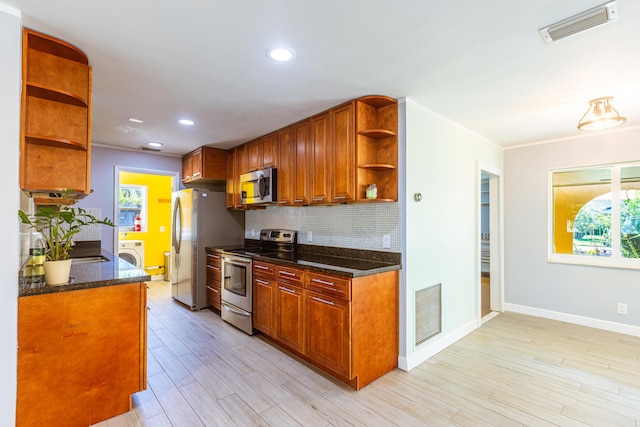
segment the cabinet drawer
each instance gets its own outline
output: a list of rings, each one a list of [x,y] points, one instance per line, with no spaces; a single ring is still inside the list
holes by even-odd
[[[220,301],[221,301],[220,287],[212,287],[207,284],[206,291],[206,298],[207,304],[211,305],[219,310],[221,309],[221,305]]]
[[[207,266],[215,266],[220,267],[221,265],[221,254],[217,253],[207,253],[206,256],[206,262]]]
[[[348,300],[350,300],[351,292],[351,280],[342,278],[339,277],[314,273],[308,273],[307,275],[306,288],[312,290],[325,293]]]
[[[207,286],[212,286],[220,288],[221,284],[221,268],[218,266],[207,265],[206,270],[206,282]]]
[[[275,277],[276,275],[276,266],[272,264],[255,261],[253,264],[253,271],[255,275],[262,275]]]
[[[278,280],[283,280],[289,283],[297,285],[302,287],[303,283],[304,271],[299,269],[284,267],[278,267],[277,276]]]

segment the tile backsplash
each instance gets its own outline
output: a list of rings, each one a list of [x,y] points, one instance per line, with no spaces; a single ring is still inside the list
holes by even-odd
[[[270,206],[263,210],[247,210],[245,220],[245,239],[258,239],[260,229],[271,228],[284,228],[298,231],[298,243],[308,245],[315,245],[396,252],[401,252],[402,238],[402,218],[401,205],[397,203],[372,203],[368,204],[353,204],[303,207],[286,207]],[[383,235],[390,235],[390,248],[383,248]],[[308,233],[311,232],[312,240],[308,241]]]

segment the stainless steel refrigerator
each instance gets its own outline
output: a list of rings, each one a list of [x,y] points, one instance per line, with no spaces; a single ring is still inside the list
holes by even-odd
[[[170,278],[172,297],[188,306],[193,310],[198,310],[207,306],[206,299],[206,256],[205,247],[214,247],[234,245],[242,245],[244,241],[244,212],[228,210],[226,206],[226,193],[199,188],[189,188],[172,193],[172,205],[173,209],[172,226],[171,269]]]

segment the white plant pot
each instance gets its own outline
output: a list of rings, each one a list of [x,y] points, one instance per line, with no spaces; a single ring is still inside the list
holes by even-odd
[[[69,279],[71,265],[72,261],[70,258],[66,260],[54,261],[45,261],[44,264],[45,282],[49,285],[64,285],[68,283]]]

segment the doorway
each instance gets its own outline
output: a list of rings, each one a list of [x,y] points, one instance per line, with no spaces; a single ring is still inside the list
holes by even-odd
[[[480,322],[485,322],[504,310],[503,271],[502,265],[503,261],[502,244],[502,207],[501,172],[482,166],[479,170],[480,193],[479,198],[480,203],[479,210],[479,264],[478,285],[479,305],[478,310]]]
[[[134,245],[138,252],[136,255],[143,260],[140,268],[150,275],[153,280],[160,280],[165,278],[165,253],[170,251],[171,216],[171,195],[173,191],[178,189],[178,172],[116,166],[114,189],[114,218],[118,218],[117,225],[114,229],[114,245],[117,253],[130,251],[129,246]]]

